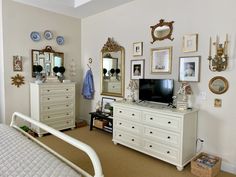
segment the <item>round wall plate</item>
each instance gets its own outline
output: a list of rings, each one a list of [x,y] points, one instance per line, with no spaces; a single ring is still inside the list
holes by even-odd
[[[53,38],[53,33],[51,32],[52,31],[46,30],[45,29],[44,34],[45,39],[50,40]]]
[[[64,37],[62,36],[57,36],[56,40],[58,45],[63,45],[64,43]]]
[[[40,41],[41,39],[40,33],[35,31],[31,32],[30,36],[33,41]]]

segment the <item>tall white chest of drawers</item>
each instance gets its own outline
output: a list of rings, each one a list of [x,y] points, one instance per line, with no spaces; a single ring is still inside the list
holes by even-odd
[[[116,145],[118,143],[128,147],[170,163],[176,166],[178,170],[182,170],[185,165],[194,157],[196,153],[197,125],[197,110],[180,111],[173,109],[169,109],[163,106],[155,104],[145,103],[146,104],[129,103],[123,101],[114,103],[113,132],[113,141]]]
[[[75,128],[75,83],[45,83],[41,84],[31,83],[30,86],[30,95],[31,113],[31,117],[36,120],[46,124],[58,130],[61,130],[69,128]],[[45,133],[48,133],[43,130],[33,126],[31,127],[37,132],[40,137]]]

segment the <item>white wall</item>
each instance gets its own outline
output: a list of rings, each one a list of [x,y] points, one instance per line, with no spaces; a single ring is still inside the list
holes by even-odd
[[[145,78],[172,78],[178,81],[178,67],[179,57],[188,55],[193,56],[199,55],[202,57],[201,62],[201,73],[200,82],[191,84],[193,88],[195,100],[195,107],[200,108],[198,126],[198,136],[205,140],[203,151],[218,155],[223,158],[222,168],[227,171],[236,173],[236,133],[235,129],[236,121],[236,110],[234,107],[235,102],[236,78],[235,57],[236,53],[235,48],[235,42],[236,36],[235,32],[236,26],[234,13],[236,5],[236,0],[219,1],[211,0],[177,0],[179,1],[167,0],[163,1],[157,0],[151,0],[147,1],[141,0],[137,0],[132,2],[88,18],[82,20],[82,60],[83,74],[87,69],[87,63],[89,57],[93,58],[92,70],[94,74],[95,90],[96,88],[95,99],[91,101],[81,99],[80,116],[89,119],[88,111],[94,111],[96,102],[101,99],[100,92],[100,69],[101,65],[100,58],[100,51],[108,37],[112,37],[121,45],[125,48],[126,79],[125,77],[126,88],[130,78],[130,59],[145,59]],[[225,39],[226,32],[229,34],[230,42],[230,58],[228,70],[220,73],[209,71],[207,62],[209,41],[210,36],[215,37],[217,33],[220,36],[221,40]],[[172,73],[165,75],[158,74],[154,75],[150,73],[150,49],[165,46],[173,46],[173,50]],[[156,24],[162,18],[168,21],[175,20],[173,36],[175,38],[173,42],[169,40],[162,41],[151,44],[150,26]],[[216,95],[210,92],[208,88],[208,83],[211,78],[218,75],[223,76],[229,81],[229,90],[225,93],[221,95]],[[184,34],[190,34],[193,33],[199,33],[199,48],[198,52],[192,53],[184,53],[181,51],[182,45],[182,38]],[[133,42],[144,41],[144,53],[143,57],[133,57],[132,52],[132,48]],[[214,108],[213,102],[216,97],[222,99],[222,108]],[[206,100],[200,100],[199,92],[206,92]]]
[[[53,13],[7,0],[3,0],[3,21],[4,49],[5,91],[5,98],[6,96],[5,107],[6,111],[5,113],[6,123],[9,123],[11,115],[15,110],[29,115],[30,111],[29,96],[30,96],[29,89],[29,82],[34,80],[31,76],[31,49],[42,49],[49,45],[56,51],[60,52],[64,52],[64,57],[66,72],[66,76],[69,76],[68,72],[71,60],[75,60],[77,76],[71,79],[75,81],[79,81],[80,67],[80,58],[81,54],[80,50],[81,46],[81,20]],[[14,55],[18,55],[23,56],[23,72],[13,72],[12,61]],[[25,84],[18,88],[15,86],[11,85],[11,77],[19,73],[25,77]],[[33,42],[30,38],[30,33],[33,31],[37,31],[41,33],[42,40],[38,42]],[[54,35],[54,39],[50,41],[45,40],[42,35],[45,30],[51,30]],[[65,44],[62,46],[57,45],[55,38],[58,35],[62,35],[65,39]],[[77,98],[80,93],[79,83],[77,86]]]
[[[5,100],[5,96],[4,91],[5,93],[4,84],[4,72],[3,55],[3,41],[2,24],[2,1],[0,1],[0,123],[4,121],[3,119],[5,110],[4,104]]]

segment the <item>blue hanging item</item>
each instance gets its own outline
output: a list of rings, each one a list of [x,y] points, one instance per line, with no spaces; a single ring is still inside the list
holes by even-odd
[[[84,99],[88,99],[89,100],[93,99],[94,93],[94,88],[93,75],[91,69],[89,69],[86,73],[86,75],[83,82],[82,94],[84,97]]]

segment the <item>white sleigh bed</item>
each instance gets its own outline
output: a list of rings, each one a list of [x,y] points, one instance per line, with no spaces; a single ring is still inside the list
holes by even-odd
[[[12,117],[11,127],[0,123],[0,176],[3,177],[93,177],[85,171],[80,168],[64,158],[54,151],[36,139],[32,137],[20,129],[15,123],[17,118],[20,118],[43,129],[68,143],[85,152],[90,158],[92,162],[94,170],[94,177],[104,177],[102,170],[100,161],[97,155],[93,149],[89,146],[69,136],[50,127],[46,125],[36,121],[20,113],[15,112]]]

